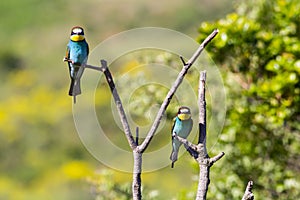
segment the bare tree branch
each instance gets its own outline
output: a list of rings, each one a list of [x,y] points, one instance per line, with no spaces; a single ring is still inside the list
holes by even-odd
[[[104,72],[105,68],[103,67],[99,67],[86,64],[82,67],[93,69],[95,70]]]
[[[199,133],[198,148],[199,146],[198,155],[197,161],[200,169],[199,174],[198,187],[197,191],[196,200],[205,200],[210,182],[209,174],[210,172],[210,167],[214,164],[210,162],[210,159],[208,153],[207,155],[206,144],[206,108],[205,91],[206,75],[206,71],[201,71],[199,79],[198,96],[199,118]]]
[[[248,183],[244,194],[242,200],[254,200],[254,194],[252,192],[253,185],[253,181],[249,181]]]
[[[81,66],[81,67],[93,69],[98,71],[102,71],[102,73],[104,69],[105,68],[96,66],[85,64]],[[70,59],[65,59],[62,61],[70,63],[75,63]]]
[[[136,136],[135,141],[136,145],[139,145],[139,127],[136,127]]]
[[[111,74],[107,66],[107,62],[105,60],[101,60],[101,64],[103,69],[103,73],[104,73],[114,99],[123,127],[126,137],[130,146],[133,151],[134,162],[133,171],[132,193],[133,197],[134,200],[139,200],[142,198],[141,189],[141,182],[142,162],[142,153],[138,151],[137,152],[138,139],[139,135],[138,131],[138,127],[136,130],[136,142],[134,139],[131,132],[124,109],[116,88]]]
[[[152,139],[161,121],[162,117],[164,114],[172,98],[182,81],[187,72],[199,56],[208,43],[216,36],[219,31],[216,29],[202,42],[197,50],[186,64],[181,56],[181,60],[183,61],[183,67],[177,78],[168,93],[158,112],[154,121],[151,128],[142,144],[138,147],[141,152],[144,152]]]
[[[209,165],[206,161],[208,160],[206,159],[202,160],[201,161],[203,162],[198,162],[199,164],[199,176],[198,187],[196,196],[196,200],[206,200],[207,190],[208,192],[208,186],[210,183],[209,175],[210,171],[209,169]]]
[[[190,59],[186,64],[187,65],[192,65],[196,60],[199,56],[208,43],[218,34],[219,30],[217,29],[215,29],[201,44],[197,51],[196,51]]]
[[[106,78],[107,82],[109,86],[115,102],[120,118],[121,122],[123,126],[124,132],[128,141],[129,144],[132,150],[136,149],[137,146],[132,135],[128,121],[120,98],[116,88],[111,74],[107,66],[107,62],[105,60],[101,60],[101,65],[103,69],[104,70],[102,70]]]
[[[186,139],[174,134],[173,137],[175,138],[186,146],[187,149],[187,147],[189,148],[196,152],[198,152],[198,150],[197,145],[194,144],[190,142]]]
[[[138,151],[136,150],[138,149],[134,149],[133,152],[134,163],[133,170],[133,179],[132,186],[133,200],[140,200],[142,199],[141,186],[142,180],[141,182],[142,164],[142,153]]]
[[[206,73],[206,71],[201,71],[203,72],[200,72],[199,84],[198,91],[198,99],[199,117],[199,138],[198,143],[200,143],[204,145],[204,153],[207,154],[206,145],[206,108],[205,91]]]
[[[210,158],[209,162],[211,167],[215,162],[216,162],[222,158],[225,154],[226,153],[222,152],[212,158]]]

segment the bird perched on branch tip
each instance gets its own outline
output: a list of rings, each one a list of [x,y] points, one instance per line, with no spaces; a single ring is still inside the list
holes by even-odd
[[[89,52],[89,48],[88,44],[85,39],[84,33],[84,29],[80,26],[76,26],[72,28],[69,42],[67,46],[67,50],[66,55],[63,60],[64,62],[68,62],[70,78],[71,78],[71,82],[69,91],[69,95],[74,97],[74,103],[76,103],[76,96],[80,94],[81,94],[81,89],[80,80],[83,74],[84,70],[84,65],[86,64],[88,57]]]
[[[171,135],[172,133],[172,152],[170,158],[170,159],[172,162],[171,168],[172,167],[173,168],[176,160],[177,162],[179,149],[182,144],[182,143],[175,138],[174,139],[174,135],[176,135],[178,136],[186,139],[190,133],[192,129],[193,125],[193,121],[191,117],[191,112],[189,108],[185,106],[181,106],[183,107],[180,107],[176,116],[173,121],[174,121],[172,128]]]

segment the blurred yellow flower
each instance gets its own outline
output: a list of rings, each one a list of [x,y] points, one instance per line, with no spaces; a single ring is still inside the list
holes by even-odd
[[[69,178],[72,179],[82,179],[87,177],[88,176],[93,174],[93,172],[91,168],[88,164],[87,162],[75,160],[70,162],[69,162],[63,165],[62,168],[63,173]]]

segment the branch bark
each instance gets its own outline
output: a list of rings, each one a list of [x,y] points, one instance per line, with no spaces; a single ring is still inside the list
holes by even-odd
[[[220,159],[225,155],[223,151],[218,155],[215,157],[211,159],[207,153],[206,144],[206,108],[205,91],[206,75],[206,71],[202,71],[200,74],[199,82],[198,95],[199,117],[199,137],[198,146],[200,147],[198,150],[198,156],[197,161],[199,165],[200,170],[199,175],[198,188],[196,198],[196,200],[205,200],[210,182],[209,174],[210,172],[210,168],[216,161]]]
[[[102,70],[106,78],[107,82],[109,86],[115,102],[120,118],[124,131],[125,135],[132,150],[136,149],[137,146],[132,135],[131,131],[126,115],[120,98],[116,88],[111,74],[107,66],[107,62],[105,60],[101,60],[101,62]]]
[[[142,163],[142,153],[138,151],[137,152],[135,148],[135,150],[133,150],[134,163],[133,176],[132,188],[133,198],[134,200],[138,200],[142,199],[141,186],[142,181],[141,181]]]
[[[242,200],[254,200],[254,194],[252,192],[253,185],[253,181],[249,181],[248,183],[244,194]]]

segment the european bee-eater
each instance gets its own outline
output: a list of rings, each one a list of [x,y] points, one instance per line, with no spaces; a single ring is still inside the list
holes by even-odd
[[[71,81],[71,83],[69,91],[69,95],[74,97],[74,103],[76,103],[76,96],[82,93],[81,92],[80,80],[84,71],[84,65],[86,64],[88,57],[89,51],[89,47],[85,39],[84,35],[84,31],[82,27],[76,26],[72,28],[69,43],[68,42],[66,56],[65,56],[63,61],[68,62],[69,70]]]
[[[186,139],[190,133],[192,129],[193,125],[193,121],[191,117],[191,113],[189,108],[184,106],[180,107],[176,116],[173,121],[174,121],[174,123],[172,127],[172,133],[171,131],[172,137],[172,152],[170,158],[170,159],[172,162],[171,168],[172,167],[173,169],[175,161],[177,160],[178,156],[179,149],[182,143],[180,142],[175,138],[172,136],[176,135]]]

